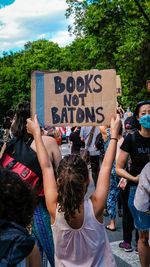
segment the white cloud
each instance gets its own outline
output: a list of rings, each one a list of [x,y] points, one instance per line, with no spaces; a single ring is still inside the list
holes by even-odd
[[[47,38],[57,43],[62,46],[66,45],[74,39],[68,35],[67,28],[68,24],[72,22],[72,20],[67,20],[64,15],[67,7],[65,0],[16,0],[13,4],[0,9],[0,44],[1,50],[0,52],[4,51],[13,50],[24,46],[24,42],[37,40],[43,38]]]
[[[51,40],[52,41],[56,43],[59,43],[60,46],[66,46],[69,42],[70,41],[72,40],[72,42],[74,38],[69,36],[69,35],[68,31],[59,31],[55,34],[54,35]]]
[[[37,39],[46,39],[47,37],[48,36],[44,33],[39,35],[38,34]]]

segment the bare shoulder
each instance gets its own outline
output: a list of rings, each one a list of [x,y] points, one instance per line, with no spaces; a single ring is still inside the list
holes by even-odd
[[[48,136],[42,136],[43,143],[46,145],[50,145],[53,146],[51,145],[56,146],[57,144],[56,140],[52,137]]]
[[[55,139],[49,136],[42,136],[42,139],[47,151],[49,152],[50,150],[51,152],[57,147],[57,143]],[[31,145],[31,148],[35,151],[36,151],[36,147],[34,139]]]
[[[56,141],[53,137],[47,136],[42,136],[42,139],[48,153],[49,154],[54,154],[58,152],[56,151],[59,151],[58,145]]]
[[[53,137],[47,136],[42,136],[43,141],[47,151],[51,160],[54,164],[54,165],[57,170],[60,161],[62,158],[60,150],[58,145],[56,141]]]

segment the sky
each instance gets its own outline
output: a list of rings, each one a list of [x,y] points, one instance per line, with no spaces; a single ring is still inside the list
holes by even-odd
[[[2,56],[3,51],[7,52],[11,51],[15,52],[24,49],[24,44],[30,41],[35,41],[41,39],[45,39],[57,43],[61,47],[65,46],[69,44],[73,41],[74,37],[70,37],[68,31],[68,25],[72,25],[73,19],[66,19],[65,14],[67,7],[65,0],[0,0],[0,56]]]

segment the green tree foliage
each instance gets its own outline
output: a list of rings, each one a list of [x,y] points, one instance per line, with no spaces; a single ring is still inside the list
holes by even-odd
[[[128,105],[134,106],[137,101],[143,99],[147,99],[149,96],[146,90],[146,80],[150,78],[150,69],[149,65],[150,59],[150,25],[139,9],[134,0],[89,0],[79,1],[65,0],[68,4],[68,8],[66,12],[67,17],[74,14],[75,20],[74,27],[72,30],[76,35],[89,40],[88,46],[91,48],[89,55],[95,63],[95,67],[99,69],[110,68],[115,68],[121,76],[122,84],[122,96],[119,100],[125,107]],[[150,19],[150,4],[148,0],[138,0],[141,6]]]
[[[21,101],[30,99],[31,83],[31,70],[42,70],[59,69],[59,65],[60,59],[59,60],[60,49],[58,45],[52,42],[45,40],[39,40],[35,42],[29,42],[24,46],[25,48],[23,51],[15,53],[10,52],[10,55],[4,52],[2,58],[0,58],[0,122],[5,115],[7,110],[11,108],[15,108],[16,104]]]
[[[24,50],[16,53],[3,53],[3,57],[0,58],[0,122],[8,109],[15,107],[18,102],[30,99],[31,81],[31,70],[52,70],[69,71],[86,70],[94,68],[101,69],[116,68],[117,74],[121,74],[122,88],[122,96],[117,99],[125,108],[129,105],[134,108],[136,102],[142,100],[149,98],[149,93],[146,92],[146,80],[150,79],[150,25],[139,9],[134,0],[85,0],[81,1],[73,0],[66,0],[68,7],[66,14],[68,17],[74,15],[75,19],[74,26],[70,31],[75,32],[76,38],[72,44],[61,48],[55,43],[45,40],[41,40],[25,43]],[[138,0],[149,19],[150,17],[150,5],[149,0]]]

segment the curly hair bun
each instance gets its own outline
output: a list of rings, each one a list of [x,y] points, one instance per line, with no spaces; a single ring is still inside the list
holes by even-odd
[[[38,200],[37,195],[29,185],[24,181],[23,181],[17,173],[8,170],[1,167],[0,172],[0,219],[4,219],[9,221],[13,221],[20,225],[24,227],[26,227],[31,223],[34,211],[36,207]]]

